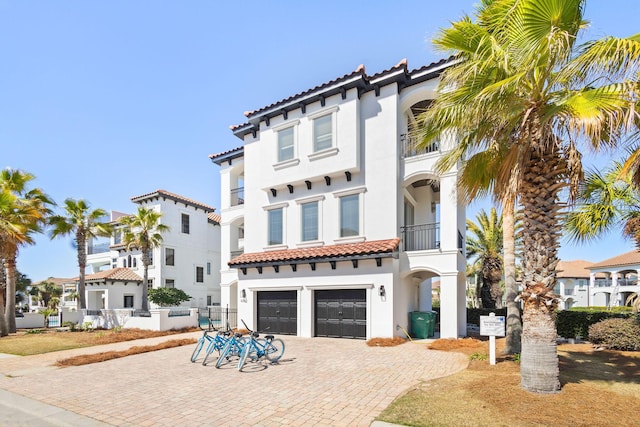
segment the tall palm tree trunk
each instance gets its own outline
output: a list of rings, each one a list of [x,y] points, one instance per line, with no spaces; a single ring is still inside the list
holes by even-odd
[[[5,311],[4,316],[9,333],[15,333],[16,331],[15,309],[16,279],[16,257],[14,253],[5,259],[6,273],[6,290]]]
[[[512,354],[521,352],[522,321],[521,317],[519,304],[516,300],[518,293],[518,286],[516,280],[515,239],[515,210],[513,197],[506,197],[503,203],[503,240],[505,285],[507,314],[506,329],[506,343],[502,354]]]
[[[521,385],[526,390],[539,393],[554,393],[560,390],[555,321],[555,309],[558,301],[553,293],[556,276],[557,254],[560,233],[558,193],[562,187],[561,180],[565,168],[553,146],[542,152],[534,144],[525,168],[521,191],[521,203],[523,207],[523,244],[525,249],[523,258],[524,290],[521,296],[524,302],[521,366]]]
[[[142,300],[142,311],[149,311],[148,296],[148,267],[150,263],[149,250],[148,248],[143,248],[142,251],[141,259],[143,263],[144,271],[143,277]]]
[[[4,298],[6,286],[6,272],[4,260],[0,260],[0,269],[1,271],[0,276],[3,280],[0,280],[0,337],[9,335],[9,330],[7,324],[5,316],[5,303]]]
[[[79,269],[78,292],[78,302],[79,306],[78,309],[87,309],[85,294],[85,281],[86,259],[87,258],[86,251],[86,238],[85,234],[79,230],[76,234],[77,252],[77,256]]]

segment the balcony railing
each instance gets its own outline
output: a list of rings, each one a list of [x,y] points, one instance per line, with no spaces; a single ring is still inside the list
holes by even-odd
[[[419,142],[416,138],[412,137],[407,134],[400,135],[400,139],[403,145],[403,157],[405,158],[439,151],[440,147],[439,141],[435,141],[425,147],[418,149]]]
[[[404,251],[412,251],[436,249],[440,248],[440,227],[439,223],[433,223],[431,224],[424,224],[404,226],[401,229],[403,248]]]
[[[241,187],[233,189],[230,191],[231,199],[231,206],[243,205],[244,203],[244,187]]]
[[[611,279],[596,279],[595,282],[594,287],[612,287],[613,283]],[[618,279],[617,283],[618,283],[619,286],[635,286],[639,284],[637,279]]]

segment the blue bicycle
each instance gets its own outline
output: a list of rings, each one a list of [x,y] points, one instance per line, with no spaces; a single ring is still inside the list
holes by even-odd
[[[215,365],[216,368],[220,368],[224,363],[229,361],[232,356],[239,356],[244,348],[246,339],[244,338],[242,333],[236,333],[230,337],[224,347],[220,350],[218,359]]]
[[[242,371],[247,359],[250,358],[256,361],[265,356],[271,363],[276,362],[283,356],[285,348],[284,342],[280,339],[276,339],[273,335],[267,335],[263,338],[259,338],[259,333],[249,329],[245,322],[241,319],[246,329],[250,331],[250,335],[241,352],[238,364],[238,371]]]
[[[194,363],[198,358],[200,353],[204,347],[204,344],[207,343],[206,354],[203,364],[205,363],[209,354],[216,350],[220,351],[220,349],[224,347],[229,338],[230,332],[219,332],[213,336],[209,334],[212,330],[211,326],[207,329],[203,330],[203,334],[198,340],[195,348],[191,356],[191,362]]]

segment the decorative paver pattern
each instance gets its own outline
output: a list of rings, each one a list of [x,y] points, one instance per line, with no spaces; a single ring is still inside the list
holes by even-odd
[[[397,397],[416,383],[452,374],[467,367],[467,359],[463,354],[428,350],[425,342],[408,343],[397,347],[368,347],[364,341],[323,338],[285,337],[286,351],[279,364],[248,363],[243,372],[238,372],[235,364],[226,364],[220,369],[188,361],[194,346],[186,346],[137,355],[95,364],[66,368],[43,367],[55,359],[52,355],[0,359],[0,388],[113,425],[122,426],[168,426],[179,425],[254,426],[308,425],[325,426],[366,426]]]

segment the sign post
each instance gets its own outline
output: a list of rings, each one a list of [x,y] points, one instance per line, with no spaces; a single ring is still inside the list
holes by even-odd
[[[496,344],[495,337],[498,336],[505,337],[505,316],[497,316],[493,312],[488,316],[480,316],[480,335],[490,337],[490,364],[494,366],[496,362],[495,360]]]

